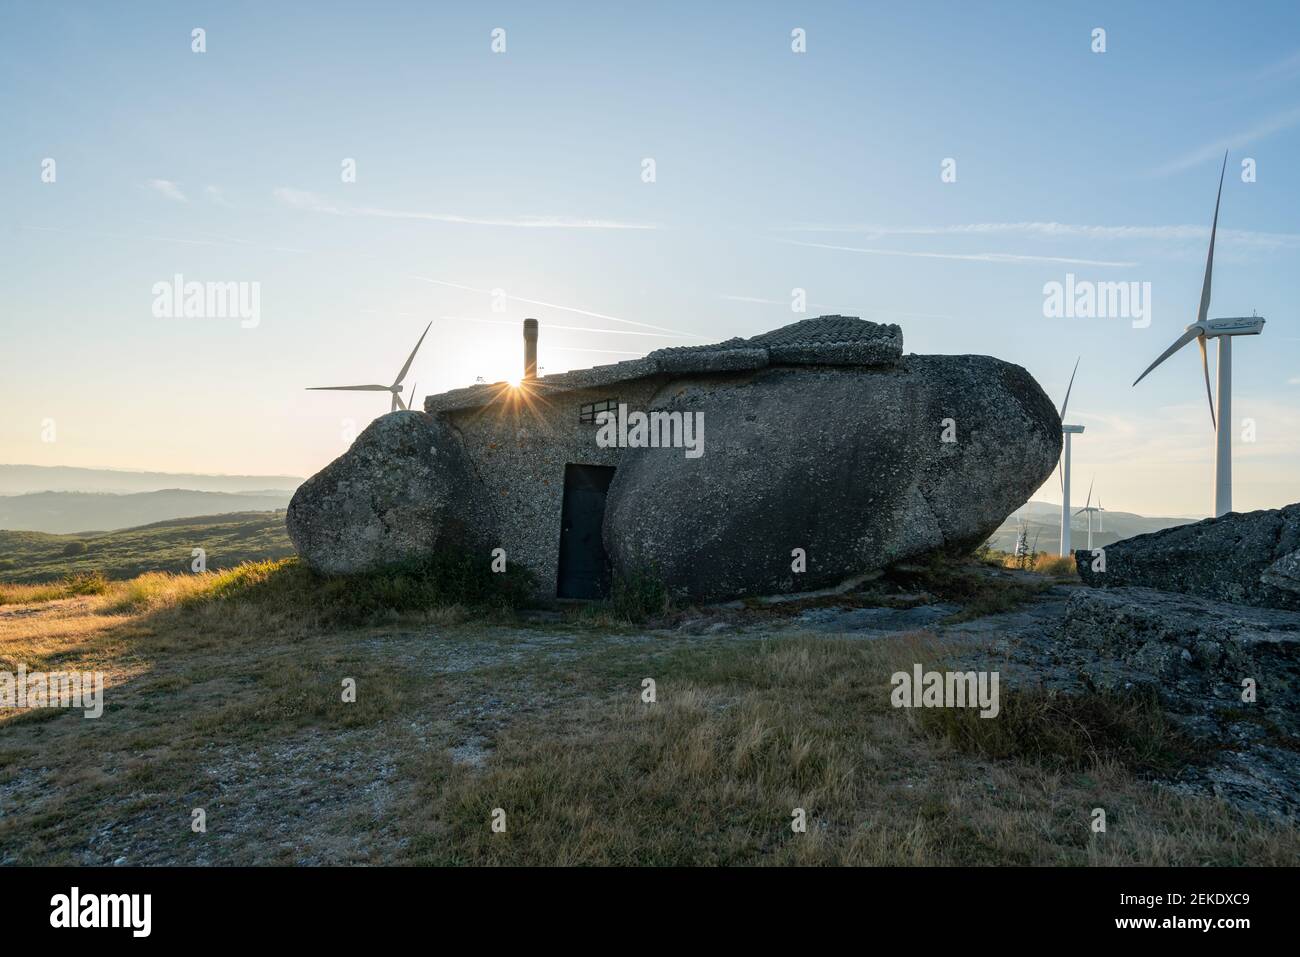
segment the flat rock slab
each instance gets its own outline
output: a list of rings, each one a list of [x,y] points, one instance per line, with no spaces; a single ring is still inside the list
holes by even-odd
[[[930,604],[905,609],[891,608],[845,608],[837,607],[806,610],[795,618],[796,623],[812,631],[825,632],[862,632],[901,633],[933,630],[945,618],[959,611],[959,606],[947,604]]]

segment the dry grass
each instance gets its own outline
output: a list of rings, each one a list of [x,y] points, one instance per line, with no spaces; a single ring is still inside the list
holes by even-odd
[[[1077,568],[1073,556],[1055,556],[1041,553],[1036,556],[1033,571],[1039,574],[1060,577],[1077,577]]]
[[[936,653],[933,646],[913,638],[875,643],[793,638],[721,651],[701,668],[688,657],[660,666],[657,703],[642,703],[635,682],[620,693],[591,701],[556,727],[555,718],[517,724],[501,737],[495,759],[482,774],[451,768],[433,756],[418,775],[424,782],[409,813],[423,822],[408,852],[413,863],[532,864],[861,864],[865,865],[1044,864],[1286,864],[1300,848],[1294,829],[1241,816],[1215,801],[1174,796],[1140,779],[1116,760],[1099,759],[1069,771],[1014,756],[993,762],[966,755],[924,727],[917,714],[888,707],[885,676]],[[1090,832],[1091,810],[1100,805],[1108,811],[1108,833]],[[507,832],[495,834],[488,825],[496,807],[506,811]],[[794,808],[806,810],[808,831],[796,834],[791,827]]]
[[[0,718],[0,863],[274,863],[757,864],[1285,864],[1300,857],[1296,828],[1244,815],[1217,801],[1177,794],[1142,777],[1169,764],[1146,761],[1141,740],[1159,716],[1122,703],[1017,704],[1003,689],[1008,726],[945,724],[939,713],[890,708],[889,675],[916,662],[942,669],[946,651],[926,635],[867,641],[782,632],[771,638],[635,633],[572,622],[531,627],[481,616],[461,606],[400,615],[366,627],[327,626],[293,580],[281,587],[275,567],[248,566],[239,575],[145,576],[99,594],[0,608],[0,665],[106,671],[110,683],[102,719],[56,710]],[[1092,808],[1107,808],[1109,833],[1090,832]],[[191,832],[190,811],[206,808],[208,833]],[[343,678],[357,681],[357,703],[340,701]],[[791,831],[792,810],[807,810],[808,833]],[[645,676],[657,681],[657,702],[640,700]],[[506,811],[506,833],[490,829],[494,808]]]
[[[0,606],[41,603],[83,595],[103,594],[111,587],[107,579],[99,573],[71,575],[57,582],[37,584],[10,584],[0,583]]]

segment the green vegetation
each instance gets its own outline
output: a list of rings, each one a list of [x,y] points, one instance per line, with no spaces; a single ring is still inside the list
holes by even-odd
[[[529,604],[535,590],[532,575],[517,566],[501,573],[492,573],[488,563],[468,554],[401,563],[370,573],[345,576],[320,575],[294,558],[245,564],[216,576],[204,590],[187,600],[244,603],[281,615],[289,610],[329,625],[356,625],[377,622],[407,614],[435,611],[453,607],[465,607],[488,613],[506,611]]]
[[[293,616],[323,627],[367,624],[458,607],[488,616],[527,605],[534,592],[532,577],[520,568],[495,575],[485,564],[466,555],[393,565],[371,573],[346,576],[320,575],[293,558],[245,563],[223,572],[175,574],[152,571],[123,582],[111,582],[100,573],[79,574],[48,584],[0,584],[0,604],[35,604],[84,595],[106,595],[104,613],[123,614],[204,604],[239,604],[269,616]]]
[[[57,582],[45,584],[11,585],[0,583],[0,605],[41,603],[70,597],[105,594],[110,588],[110,583],[99,571],[68,576]]]
[[[998,719],[984,719],[973,709],[938,708],[921,710],[918,715],[919,726],[949,741],[961,751],[993,759],[1021,759],[1052,769],[1084,770],[1111,762],[1138,774],[1170,777],[1205,756],[1171,724],[1153,693],[1064,695],[1041,689],[1003,691]]]
[[[640,623],[655,618],[660,618],[669,613],[672,607],[671,597],[661,578],[652,572],[642,572],[625,575],[615,575],[612,585],[609,602],[610,610],[616,618],[633,623]]]
[[[949,617],[947,624],[1010,611],[1031,600],[1051,584],[1046,581],[1030,581],[1001,574],[978,561],[941,556],[935,556],[923,563],[900,565],[890,570],[885,577],[886,582],[907,591],[920,593],[963,606],[961,611]]]
[[[1031,550],[1021,555],[993,548],[987,542],[975,552],[975,560],[994,567],[1028,571],[1049,577],[1062,578],[1077,578],[1077,570],[1074,558],[1070,556],[1063,556]]]
[[[114,532],[68,535],[0,530],[0,582],[28,583],[57,581],[71,575],[99,573],[113,580],[128,579],[149,571],[190,572],[194,548],[204,548],[208,570],[230,569],[244,562],[283,558],[295,552],[285,532],[283,511],[236,513],[171,520]]]

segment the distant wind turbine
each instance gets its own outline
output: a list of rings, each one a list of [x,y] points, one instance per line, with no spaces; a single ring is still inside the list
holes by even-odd
[[[1099,505],[1095,507],[1091,506],[1091,496],[1095,477],[1090,483],[1086,506],[1075,513],[1076,518],[1080,514],[1087,513],[1088,517],[1088,532],[1087,547],[1090,552],[1092,549],[1092,517],[1094,512],[1101,514],[1102,510],[1099,498]],[[1104,531],[1103,527],[1098,531]]]
[[[1186,327],[1182,335],[1135,380],[1134,386],[1171,355],[1196,338],[1199,344],[1212,424],[1216,433],[1214,500],[1214,515],[1220,516],[1232,511],[1231,468],[1231,342],[1233,336],[1261,334],[1266,319],[1259,316],[1207,319],[1211,295],[1211,280],[1218,216],[1227,157],[1225,152],[1213,222],[1201,297],[1196,322]],[[1218,403],[1217,416],[1208,373],[1207,342],[1211,338],[1218,339],[1217,383]]]
[[[389,412],[408,409],[408,405],[403,403],[400,397],[403,388],[401,384],[403,379],[408,372],[419,348],[432,325],[431,321],[420,337],[410,355],[396,377],[392,384],[387,386],[376,384],[329,387],[309,387],[308,390],[349,391],[385,391],[392,393],[392,403]]]
[[[1063,437],[1063,447],[1061,460],[1058,466],[1062,495],[1060,556],[1071,555],[1070,520],[1071,435],[1084,432],[1084,426],[1066,424],[1065,417],[1072,386],[1081,356],[1076,361],[1060,412],[1060,418]]]

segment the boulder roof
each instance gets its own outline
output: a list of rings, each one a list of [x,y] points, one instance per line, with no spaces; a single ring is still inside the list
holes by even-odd
[[[829,315],[802,320],[747,339],[738,337],[716,343],[657,349],[641,358],[546,376],[533,380],[531,388],[547,393],[588,389],[651,376],[755,370],[771,365],[893,365],[902,355],[902,331],[896,324],[880,324],[849,316]],[[426,413],[472,408],[488,404],[500,396],[504,383],[471,385],[425,398]]]

